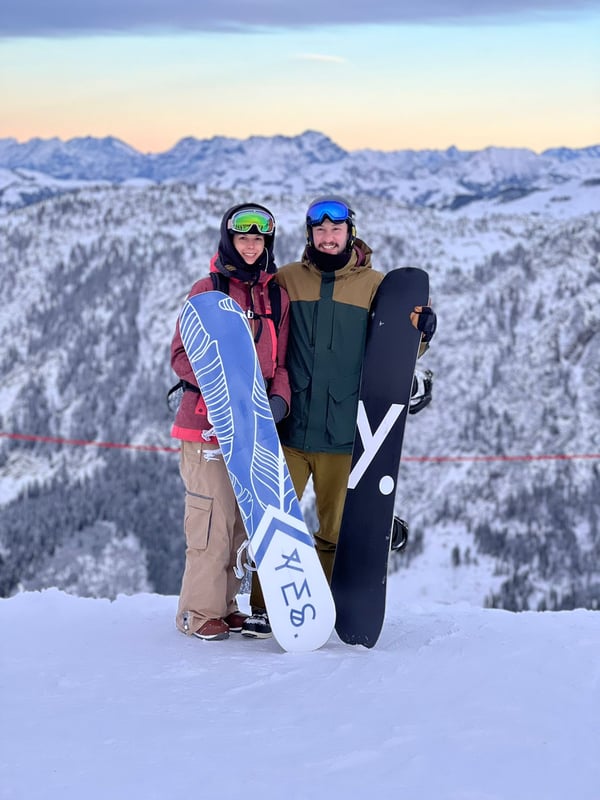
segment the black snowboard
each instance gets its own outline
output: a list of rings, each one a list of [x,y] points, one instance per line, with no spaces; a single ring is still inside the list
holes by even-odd
[[[415,305],[427,305],[429,300],[429,280],[426,272],[416,268],[401,268],[389,272],[381,282],[371,307],[362,372],[356,433],[353,451],[352,466],[334,563],[331,586],[337,610],[336,630],[343,642],[373,647],[379,637],[385,613],[387,573],[396,489],[405,425],[421,335],[410,322],[410,314]]]

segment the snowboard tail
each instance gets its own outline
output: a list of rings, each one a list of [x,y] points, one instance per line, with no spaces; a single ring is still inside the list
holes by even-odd
[[[303,651],[316,649],[327,641],[333,629],[335,618],[335,606],[311,536],[306,526],[284,457],[270,407],[251,332],[242,309],[232,298],[218,291],[210,291],[188,298],[180,314],[180,330],[183,343],[196,377],[218,440],[249,540],[249,552],[256,565],[274,636],[285,651]]]
[[[427,273],[418,268],[400,268],[387,273],[377,290],[370,312],[362,371],[352,464],[334,563],[331,586],[336,606],[336,632],[345,643],[374,647],[380,634],[385,613],[387,575],[398,473],[414,374],[421,336],[410,321],[410,314],[416,305],[427,305],[429,301],[429,282]]]

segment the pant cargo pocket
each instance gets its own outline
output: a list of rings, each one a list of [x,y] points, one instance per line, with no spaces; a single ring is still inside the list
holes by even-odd
[[[185,506],[185,517],[184,526],[187,545],[190,549],[204,550],[208,547],[208,543],[212,511],[212,499],[208,498],[191,495],[186,495]]]

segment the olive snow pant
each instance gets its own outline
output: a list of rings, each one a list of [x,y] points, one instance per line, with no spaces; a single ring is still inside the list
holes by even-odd
[[[176,619],[177,628],[187,634],[194,634],[208,619],[220,619],[238,610],[236,597],[242,581],[234,573],[238,549],[247,538],[237,503],[222,456],[214,444],[182,441],[180,457],[180,473],[186,490],[184,527],[187,546],[185,564]]]
[[[318,529],[314,536],[316,548],[327,579],[330,581],[345,499],[352,458],[352,454],[312,453],[284,446],[283,449],[296,494],[301,499],[309,479],[312,475],[318,525]],[[257,574],[253,572],[250,604],[252,608],[265,608],[265,603]]]

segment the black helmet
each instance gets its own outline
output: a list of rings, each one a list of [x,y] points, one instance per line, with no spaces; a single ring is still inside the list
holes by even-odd
[[[312,233],[312,226],[321,224],[326,218],[333,222],[347,222],[349,234],[346,250],[351,251],[356,237],[356,232],[354,212],[347,200],[339,195],[332,194],[318,197],[311,202],[307,210],[306,219],[306,225],[307,241],[310,245],[314,245]]]

